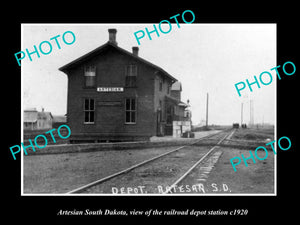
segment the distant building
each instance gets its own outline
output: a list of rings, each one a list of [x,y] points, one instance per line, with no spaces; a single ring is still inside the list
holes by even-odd
[[[37,110],[35,109],[26,109],[28,110],[24,110],[23,117],[23,125],[24,123],[23,129],[26,130],[36,130],[37,128]]]
[[[171,88],[171,96],[176,99],[180,101],[181,100],[181,96],[182,86],[181,82],[178,81],[174,83]]]
[[[41,112],[39,112],[34,108],[32,109],[28,109],[24,110],[23,119],[23,125],[24,130],[34,130],[51,129],[52,127],[52,123],[53,117],[51,113],[52,112],[45,112],[43,108]]]
[[[53,128],[57,128],[61,126],[62,125],[66,124],[67,123],[67,119],[66,116],[62,115],[53,115],[53,119],[52,126]]]
[[[72,131],[70,142],[89,141],[113,141],[146,140],[153,136],[172,135],[173,129],[173,121],[184,119],[184,111],[186,104],[182,102],[180,98],[181,86],[178,88],[174,77],[161,68],[140,57],[138,47],[133,47],[131,53],[119,47],[116,41],[116,29],[109,29],[109,38],[108,42],[66,65],[58,69],[68,75],[68,88],[67,111],[68,124]]]

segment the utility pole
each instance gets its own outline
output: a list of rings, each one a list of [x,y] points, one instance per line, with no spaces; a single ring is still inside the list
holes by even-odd
[[[243,103],[241,103],[241,127],[243,123]]]
[[[207,96],[206,109],[206,127],[208,127],[208,100],[209,96],[207,92]]]
[[[253,100],[250,99],[250,125],[253,126],[254,124],[254,111]]]
[[[250,114],[249,127],[252,126],[252,101],[250,98],[250,105],[249,110],[250,108],[250,113],[249,116]]]

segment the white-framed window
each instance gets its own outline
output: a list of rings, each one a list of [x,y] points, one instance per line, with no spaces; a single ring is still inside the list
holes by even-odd
[[[128,124],[134,124],[136,123],[137,115],[136,117],[137,112],[136,107],[137,106],[136,102],[136,98],[126,98],[125,101],[125,123]]]

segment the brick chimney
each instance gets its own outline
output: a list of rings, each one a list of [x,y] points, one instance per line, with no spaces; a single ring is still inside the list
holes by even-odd
[[[132,53],[136,56],[138,56],[139,48],[140,47],[134,47],[136,46],[132,47]]]
[[[109,42],[113,44],[117,45],[116,39],[116,35],[117,31],[116,29],[108,29],[109,35]]]

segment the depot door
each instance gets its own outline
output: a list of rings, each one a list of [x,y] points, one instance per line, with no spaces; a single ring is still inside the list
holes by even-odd
[[[164,123],[162,121],[162,112],[161,110],[157,110],[157,136],[164,136]]]

